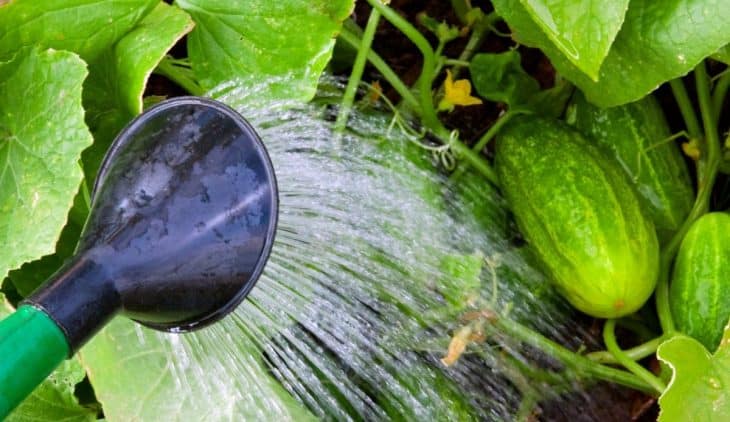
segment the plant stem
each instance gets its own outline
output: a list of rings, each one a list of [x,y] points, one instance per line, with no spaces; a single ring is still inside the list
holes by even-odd
[[[470,0],[451,0],[451,4],[454,11],[459,20],[464,24],[468,24],[466,17],[468,13],[472,8]]]
[[[709,81],[703,61],[694,70],[698,96],[706,137],[702,145],[702,155],[698,164],[698,193],[692,209],[683,224],[662,252],[660,259],[660,273],[656,293],[656,302],[657,312],[664,335],[672,334],[675,330],[669,305],[669,276],[672,262],[682,240],[694,221],[707,212],[709,208],[709,200],[720,163],[720,144],[709,91]],[[695,139],[703,140],[702,136]]]
[[[630,371],[650,385],[660,394],[666,389],[666,385],[659,379],[625,353],[618,345],[615,335],[615,319],[610,319],[605,322],[603,333],[603,338],[607,349],[614,357],[618,362]]]
[[[505,114],[500,117],[489,129],[477,142],[471,149],[475,152],[479,152],[483,150],[487,145],[496,135],[500,131],[503,126],[516,116],[522,114],[527,114],[527,111],[521,110],[508,110]]]
[[[636,361],[647,357],[655,353],[658,347],[666,338],[665,336],[660,336],[632,348],[624,350],[623,353],[632,360]],[[604,364],[618,364],[620,363],[612,353],[608,351],[599,351],[586,354],[585,357],[593,361]]]
[[[496,135],[502,127],[517,115],[526,113],[526,111],[518,110],[515,111],[509,110],[497,120],[477,142],[471,149],[474,153],[479,154]],[[455,181],[466,171],[467,167],[466,165],[461,165],[454,171],[450,177],[450,180]]]
[[[567,382],[565,375],[541,368],[537,368],[518,359],[506,353],[503,359],[511,365],[517,368],[521,373],[526,375],[530,380],[551,385]]]
[[[689,134],[693,138],[698,139],[702,137],[702,132],[700,128],[699,122],[695,113],[690,99],[685,86],[681,79],[681,78],[670,80],[670,86],[679,107]]]
[[[488,33],[495,23],[502,18],[494,12],[493,12],[485,16],[475,23],[468,41],[466,45],[457,60],[466,64],[457,64],[452,70],[453,77],[456,79],[460,74],[463,67],[468,67],[470,60],[484,41]]]
[[[436,135],[442,139],[450,139],[449,143],[455,152],[463,157],[493,184],[498,185],[498,178],[489,164],[457,139],[451,139],[451,134],[439,120],[434,107],[431,86],[436,63],[434,52],[426,38],[411,24],[379,0],[367,0],[370,5],[381,13],[383,17],[397,28],[416,45],[423,57],[423,63],[421,74],[416,82],[420,103],[421,118],[424,125]]]
[[[82,194],[86,207],[85,209],[87,212],[90,211],[92,202],[91,195],[87,178],[85,176],[82,180],[81,184],[81,188]],[[81,222],[82,224],[83,226],[83,222]]]
[[[420,112],[420,104],[409,88],[381,57],[377,53],[372,50],[368,50],[367,55],[368,61],[373,65],[395,90],[408,105],[413,108],[416,112]],[[344,41],[356,49],[360,44],[360,39],[355,33],[343,27],[339,36]]]
[[[474,169],[478,171],[490,181],[494,186],[499,186],[499,181],[497,175],[489,164],[477,154],[457,139],[453,139],[451,142],[451,146],[454,151],[465,159]]]
[[[192,76],[191,70],[174,64],[171,58],[165,57],[160,62],[154,72],[167,78],[187,91],[190,95],[200,96],[204,95],[205,91],[195,80]]]
[[[715,122],[719,121],[721,115],[722,109],[728,90],[730,87],[730,69],[728,69],[719,79],[716,84],[714,90],[712,99],[713,107],[713,118]]]
[[[448,59],[441,55],[445,46],[445,42],[440,40],[434,53],[434,55],[436,58],[436,66],[432,74],[432,78],[436,77],[441,71],[443,67]],[[430,86],[433,84],[433,79],[432,80]]]
[[[346,125],[364,69],[366,63],[367,55],[370,50],[380,18],[379,10],[373,9],[370,14],[363,36],[358,47],[358,51],[352,69],[344,94],[341,106],[334,126],[336,131],[342,131]]]
[[[537,398],[532,394],[523,394],[523,397],[517,410],[513,418],[514,421],[519,422],[528,422],[533,420],[533,414],[538,402]]]
[[[444,64],[450,66],[462,66],[464,67],[469,66],[469,62],[457,59],[448,59],[448,58],[444,60]],[[452,74],[453,76],[453,71]]]
[[[483,42],[486,36],[495,23],[501,19],[494,11],[488,15],[482,16],[474,23],[469,40],[457,59],[443,58],[433,75],[438,75],[443,65],[452,65],[452,75],[456,80],[464,67],[468,67],[471,59],[474,54],[479,48]],[[436,57],[440,57],[443,47],[440,43],[435,53]],[[438,92],[437,97],[442,93],[441,87]]]
[[[711,172],[705,173],[705,177],[700,182],[706,184],[713,184],[716,173],[716,166],[720,156],[720,141],[718,136],[717,121],[714,117],[715,114],[710,93],[710,83],[704,62],[701,62],[695,69],[694,73],[696,82],[698,99],[700,107],[705,136],[705,141],[706,159],[704,164],[708,166],[715,165],[715,172]],[[709,208],[709,202],[705,205]]]
[[[567,367],[594,378],[611,382],[648,393],[654,394],[655,389],[644,380],[629,372],[602,365],[567,349],[536,332],[518,323],[507,318],[499,318],[492,322],[503,332],[510,336],[533,346],[563,363]]]
[[[434,106],[431,91],[431,83],[433,79],[433,73],[436,67],[436,61],[434,52],[426,38],[411,24],[392,9],[381,2],[381,0],[367,0],[370,5],[381,13],[383,17],[396,27],[408,38],[412,41],[422,54],[423,58],[423,64],[421,74],[418,79],[417,84],[418,93],[420,98],[421,117],[425,125],[436,133],[443,127],[438,118]]]

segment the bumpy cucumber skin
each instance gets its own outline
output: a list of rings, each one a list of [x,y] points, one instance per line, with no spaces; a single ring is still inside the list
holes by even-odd
[[[647,96],[640,101],[605,109],[590,104],[580,92],[576,92],[568,111],[568,122],[615,157],[632,180],[656,227],[660,241],[667,241],[681,225],[689,213],[694,202],[694,193],[685,161],[677,144],[673,141],[668,141],[671,133],[660,105],[653,96]]]
[[[677,328],[682,332],[698,340],[711,352],[717,349],[722,337],[724,327],[730,317],[730,215],[723,213],[711,213],[703,216],[692,225],[682,242],[676,259],[670,289],[670,306]]]
[[[615,318],[635,312],[645,303],[655,288],[659,267],[659,246],[653,222],[643,211],[637,194],[623,171],[615,161],[603,155],[601,151],[573,128],[562,122],[529,116],[514,121],[502,130],[496,149],[496,167],[504,194],[526,239],[563,295],[577,309],[592,316],[603,318]]]

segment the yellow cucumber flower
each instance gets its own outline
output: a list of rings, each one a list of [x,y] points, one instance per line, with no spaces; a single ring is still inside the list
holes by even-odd
[[[482,100],[476,97],[471,96],[471,84],[469,80],[465,79],[454,81],[450,70],[447,70],[447,76],[444,85],[445,94],[443,98],[439,103],[438,108],[439,111],[452,111],[456,105],[463,106],[477,105],[482,104]]]

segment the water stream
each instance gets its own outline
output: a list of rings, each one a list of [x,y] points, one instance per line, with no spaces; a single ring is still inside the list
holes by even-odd
[[[281,211],[276,241],[266,271],[247,301],[221,323],[193,334],[169,335],[154,332],[117,320],[81,354],[109,417],[133,419],[168,414],[170,419],[239,420],[300,420],[310,416],[331,420],[504,420],[517,413],[523,393],[544,394],[552,390],[526,378],[521,364],[557,365],[534,351],[495,333],[478,333],[459,361],[447,368],[442,362],[454,331],[489,311],[522,322],[565,344],[576,346],[590,337],[584,327],[572,322],[573,315],[525,258],[500,198],[481,176],[469,172],[452,184],[433,167],[429,155],[396,128],[389,130],[389,114],[354,111],[345,134],[332,132],[333,110],[325,99],[304,107],[252,107],[256,93],[225,87],[216,95],[240,110],[258,130],[272,157],[280,190]],[[125,356],[112,372],[147,371],[143,379],[124,382],[140,398],[132,403],[122,398],[121,386],[94,372],[105,358]],[[591,419],[592,405],[588,394],[571,394],[570,407],[584,406],[583,417]]]

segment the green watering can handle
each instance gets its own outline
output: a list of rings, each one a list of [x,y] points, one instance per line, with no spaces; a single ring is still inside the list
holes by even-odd
[[[0,322],[0,420],[2,420],[40,384],[69,354],[69,347],[62,331],[46,313],[30,305],[22,305],[11,315]]]

